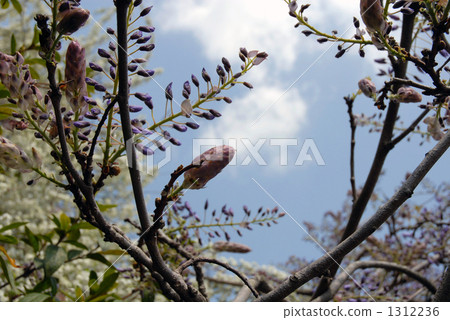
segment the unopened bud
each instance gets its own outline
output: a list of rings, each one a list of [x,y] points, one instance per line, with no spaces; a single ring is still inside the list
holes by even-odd
[[[200,189],[205,187],[206,183],[222,171],[229,163],[233,158],[235,154],[235,149],[229,146],[223,145],[224,146],[213,147],[197,157],[193,160],[192,164],[199,165],[199,167],[193,168],[185,172],[184,177],[183,187],[191,189]]]

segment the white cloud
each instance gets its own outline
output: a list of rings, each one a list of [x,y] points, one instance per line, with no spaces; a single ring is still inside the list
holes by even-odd
[[[282,0],[182,0],[165,0],[160,2],[156,19],[161,26],[163,32],[189,32],[202,46],[202,50],[207,58],[215,61],[219,57],[226,56],[232,58],[236,56],[236,51],[240,46],[245,46],[249,49],[255,49],[267,51],[275,61],[277,69],[290,70],[301,53],[314,52],[325,48],[301,35],[299,30],[294,29],[295,20],[289,16],[286,3]],[[318,0],[306,11],[306,15],[314,25],[323,28],[326,32],[330,32],[334,26],[345,29],[352,26],[352,16],[358,14],[359,0]]]
[[[306,119],[306,106],[296,88],[293,88],[286,93],[282,87],[260,85],[250,93],[239,99],[235,99],[231,105],[225,107],[222,111],[223,116],[213,124],[204,129],[203,134],[201,138],[208,139],[223,139],[224,143],[229,144],[237,141],[237,158],[243,160],[248,154],[248,146],[253,146],[257,145],[259,139],[280,138],[298,138],[300,129],[305,125]],[[279,152],[273,152],[271,160],[275,160],[279,156]],[[265,139],[264,146],[261,150],[266,150],[270,143]],[[271,151],[277,151],[276,147],[271,147]],[[279,163],[276,161],[267,161],[273,163]]]

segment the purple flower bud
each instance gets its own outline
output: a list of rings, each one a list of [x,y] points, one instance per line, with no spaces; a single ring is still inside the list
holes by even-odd
[[[92,112],[88,112],[85,114],[85,118],[93,120],[98,120],[98,116],[91,113]]]
[[[90,105],[96,106],[97,104],[96,100],[93,99],[87,96],[82,97],[84,98],[85,102],[89,104]]]
[[[151,100],[151,96],[147,94],[138,92],[136,92],[135,95],[136,98],[140,100],[146,102],[144,101],[150,98]]]
[[[142,0],[135,0],[133,4],[134,6],[135,7],[139,6],[142,2]]]
[[[176,130],[181,132],[185,132],[187,131],[187,127],[186,126],[174,123],[173,125],[172,123],[172,127]]]
[[[141,129],[134,126],[132,126],[132,130],[133,134],[141,134],[142,132],[142,130]]]
[[[223,170],[233,158],[235,154],[234,148],[224,145],[223,146],[215,147],[208,150],[194,159],[192,163],[195,165],[200,165],[200,167],[190,169],[184,173],[184,177],[183,188],[198,189],[204,188],[207,182],[213,178]]]
[[[81,8],[73,7],[58,13],[57,18],[59,22],[56,27],[57,31],[62,34],[69,35],[75,32],[81,28],[86,22],[89,19],[90,13],[89,11]]]
[[[114,35],[115,34],[115,30],[113,28],[109,27],[107,29],[107,33],[111,35]]]
[[[107,59],[112,57],[111,56],[106,50],[105,50],[101,48],[98,49],[98,54],[100,57],[107,58]]]
[[[239,49],[239,50],[241,54],[245,56],[246,57],[248,56],[248,52],[246,48],[242,47]]]
[[[22,172],[30,172],[33,166],[32,162],[23,150],[12,142],[4,137],[0,136],[0,163],[4,165],[9,168],[16,169]]]
[[[158,140],[155,140],[153,141],[156,146],[157,146],[159,150],[164,151],[166,151],[166,147]]]
[[[116,50],[116,46],[114,42],[113,44],[112,40],[111,43],[110,41],[108,47],[111,51],[115,51]]]
[[[193,84],[197,87],[199,87],[199,82],[196,76],[192,74],[191,77]]]
[[[141,26],[137,29],[140,31],[148,33],[151,33],[155,31],[155,27],[151,26]]]
[[[144,107],[138,106],[129,106],[129,111],[133,113],[140,112],[143,108]]]
[[[190,96],[188,92],[184,89],[182,90],[182,94],[185,99],[189,99],[189,95]]]
[[[118,66],[117,65],[117,64],[114,60],[113,58],[110,58],[107,60],[110,65],[114,67]]]
[[[399,88],[396,94],[396,99],[398,102],[407,103],[412,103],[421,102],[422,100],[422,95],[413,89],[409,87],[403,87]]]
[[[226,74],[222,66],[218,65],[216,68],[216,73],[221,77],[226,77]]]
[[[203,115],[201,116],[207,120],[212,120],[216,117],[214,115],[208,112],[204,112],[201,114]]]
[[[220,117],[222,116],[221,113],[220,113],[217,111],[213,109],[210,109],[209,112],[215,117]]]
[[[185,125],[192,129],[198,129],[199,127],[200,126],[196,123],[190,122],[186,122]]]
[[[201,75],[205,82],[211,82],[211,79],[209,75],[205,69],[204,67],[202,70],[202,71]]]
[[[376,97],[377,90],[375,84],[369,79],[367,78],[363,78],[365,79],[361,79],[358,83],[358,86],[362,93],[366,96],[372,98]]]
[[[173,98],[172,85],[173,83],[172,82],[166,87],[165,92],[165,96],[167,100],[172,100]]]
[[[138,39],[137,39],[136,43],[141,44],[148,42],[151,38],[151,36],[146,36],[148,37],[142,37]]]
[[[147,62],[147,59],[141,58],[136,58],[132,60],[131,59],[130,63],[134,63],[141,64]]]
[[[247,82],[243,82],[243,85],[248,88],[251,89],[253,89],[253,85]]]
[[[137,74],[144,77],[150,77],[154,75],[155,71],[153,70],[139,70],[138,69]]]
[[[232,103],[232,99],[228,97],[224,97],[223,99],[226,103],[231,104]]]
[[[103,70],[103,68],[97,64],[90,62],[89,65],[90,68],[95,71],[102,72]]]
[[[384,34],[386,30],[388,25],[384,17],[384,9],[379,0],[360,0],[360,10],[362,19],[367,28],[368,32],[379,32]]]
[[[102,92],[106,92],[106,87],[104,87],[104,86],[100,84],[96,84],[94,87],[96,91]]]
[[[98,84],[96,81],[90,78],[86,77],[85,80],[86,84],[91,85],[89,86],[94,86]]]
[[[230,72],[231,68],[231,65],[229,61],[224,56],[222,59],[222,62],[227,73]]]
[[[112,79],[115,79],[116,78],[116,74],[115,67],[111,66],[110,65],[110,70],[109,72]]]
[[[183,85],[183,89],[187,91],[188,95],[189,94],[191,93],[191,89],[189,81],[185,81]]]
[[[240,72],[236,73],[233,75],[234,80],[235,79],[238,79],[241,75],[242,77],[242,73]]]
[[[129,65],[128,66],[128,70],[131,72],[133,72],[137,70],[138,66],[139,65],[131,64]]]
[[[147,155],[152,155],[154,154],[153,150],[147,147],[140,143],[139,143],[137,144],[136,145],[136,149],[142,153],[142,154]]]
[[[84,110],[87,105],[83,97],[87,95],[87,89],[86,85],[87,81],[86,74],[86,70],[85,49],[76,41],[72,41],[67,48],[66,57],[65,78],[66,84],[66,98],[74,111],[82,110],[82,112],[86,112]]]
[[[178,140],[172,137],[172,138],[169,139],[169,142],[174,145],[179,146],[181,146],[181,142]]]
[[[141,31],[137,31],[133,33],[130,37],[131,40],[135,40],[141,38],[143,34],[142,33]]]
[[[76,121],[72,123],[74,124],[73,125],[78,128],[85,128],[90,126],[91,124],[90,122],[86,121]]]
[[[153,44],[150,44],[146,45],[140,46],[138,50],[146,52],[152,51],[155,47],[155,45]]]
[[[141,17],[146,16],[151,10],[153,6],[149,6],[151,7],[148,7],[141,11],[140,16]]]
[[[80,132],[79,133],[78,131],[77,136],[80,140],[86,141],[89,141],[89,138],[87,136]]]
[[[34,131],[34,134],[35,138],[40,139],[44,138],[43,137],[41,133],[40,135],[40,133],[36,131],[35,133]]]
[[[145,105],[151,109],[152,110],[153,108],[152,97],[150,97],[144,101]]]
[[[243,244],[233,242],[229,242],[229,236],[227,237],[228,233],[225,233],[225,237],[227,238],[227,241],[218,241],[213,244],[213,249],[218,252],[224,252],[243,253],[247,253],[251,251],[251,248]]]

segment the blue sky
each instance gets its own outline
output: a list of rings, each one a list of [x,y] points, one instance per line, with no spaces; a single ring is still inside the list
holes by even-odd
[[[163,67],[163,71],[153,82],[140,87],[135,91],[147,91],[152,95],[155,106],[165,106],[164,92],[159,86],[164,87],[173,81],[174,100],[182,101],[181,90],[183,82],[189,79],[192,73],[200,77],[201,68],[205,67],[211,75],[215,75],[215,68],[225,55],[237,71],[239,67],[238,50],[242,47],[268,52],[269,59],[252,70],[245,79],[254,85],[254,90],[234,87],[227,95],[233,100],[233,104],[217,103],[208,105],[224,115],[212,121],[200,120],[200,130],[174,134],[184,145],[172,149],[172,160],[160,170],[159,177],[146,190],[154,197],[169,179],[169,174],[180,164],[188,165],[194,156],[192,143],[193,139],[223,139],[224,143],[237,140],[237,165],[228,167],[202,190],[192,190],[185,193],[184,199],[201,212],[205,199],[209,200],[210,207],[220,209],[224,204],[233,207],[237,220],[244,214],[241,208],[246,205],[255,212],[260,206],[271,208],[280,205],[291,217],[285,216],[278,225],[269,228],[256,226],[252,232],[244,232],[243,239],[234,235],[232,239],[249,245],[253,251],[242,258],[261,263],[273,263],[285,261],[290,255],[317,257],[324,253],[303,240],[306,235],[299,226],[304,221],[320,222],[325,211],[340,209],[349,188],[349,140],[350,130],[343,96],[356,92],[358,80],[369,75],[379,87],[385,79],[375,76],[378,66],[373,63],[373,58],[387,56],[373,48],[366,50],[366,59],[359,58],[356,47],[339,59],[335,59],[336,46],[330,43],[318,44],[313,36],[306,38],[300,32],[302,28],[294,29],[295,20],[287,14],[287,7],[283,0],[185,0],[143,1],[147,5],[154,5],[151,15],[156,29],[154,36],[156,46],[149,68]],[[348,37],[354,32],[352,17],[359,16],[359,0],[316,0],[307,12],[310,23],[327,32],[336,29]],[[435,142],[419,145],[420,137],[414,137],[411,142],[405,142],[394,149],[388,158],[384,175],[377,188],[384,194],[390,196],[408,171],[412,171]],[[356,151],[356,178],[358,186],[363,183],[369,169],[378,139],[378,133],[368,133],[368,128],[358,128]],[[279,148],[266,141],[260,149],[267,166],[259,166],[254,159],[247,165],[241,165],[248,153],[240,141],[247,139],[254,145],[261,139],[297,139],[299,146],[289,146],[288,166],[280,166]],[[301,167],[294,164],[305,139],[313,139],[325,163],[320,167],[313,161],[306,162]],[[355,104],[355,112],[370,115],[377,112],[370,99],[359,96]],[[449,159],[448,153],[431,172],[430,177],[438,183],[449,178],[442,173]],[[401,115],[406,124],[421,112],[416,105],[401,106]],[[97,1],[94,6],[110,5],[110,1]],[[92,4],[86,1],[82,4],[93,12]],[[148,204],[151,211],[153,200]]]

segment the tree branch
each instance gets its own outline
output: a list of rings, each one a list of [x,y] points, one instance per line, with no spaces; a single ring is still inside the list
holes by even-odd
[[[228,264],[220,261],[216,259],[200,257],[198,257],[187,261],[178,267],[176,271],[180,274],[182,273],[184,269],[188,268],[189,266],[194,265],[198,263],[204,262],[218,265],[233,273],[240,278],[243,283],[250,289],[253,295],[257,298],[259,297],[258,293],[257,292],[249,282],[246,277],[237,270],[232,267]]]
[[[399,107],[399,102],[390,101],[376,153],[370,170],[361,192],[353,206],[350,216],[340,242],[342,242],[350,236],[357,228],[361,218],[372,195],[384,165],[387,156],[393,146],[389,145],[392,138],[395,125],[397,118]],[[409,52],[412,44],[412,35],[414,28],[414,22],[416,14],[403,15],[402,32],[400,46]],[[339,267],[341,260],[337,260],[336,263],[331,266],[329,275],[321,280],[312,299],[322,295],[328,288],[328,276],[334,277]],[[407,69],[407,61],[396,60],[393,65],[395,77],[400,78],[405,78]],[[396,84],[393,89],[396,90]]]
[[[334,279],[330,285],[328,290],[323,294],[315,299],[314,298],[314,302],[325,302],[331,300],[342,286],[356,270],[360,269],[375,268],[380,268],[391,271],[398,271],[403,273],[423,284],[433,295],[436,291],[436,287],[428,280],[419,273],[405,266],[397,264],[392,262],[380,261],[357,261],[348,265],[342,273]]]
[[[450,146],[450,130],[437,144],[433,149],[428,152],[424,159],[393,196],[384,205],[380,207],[372,217],[349,237],[329,252],[317,260],[291,276],[278,287],[271,292],[261,297],[256,301],[279,301],[283,299],[298,288],[315,277],[321,276],[333,265],[334,265],[360,244],[380,227],[403,204],[407,199],[411,197],[415,189],[429,171]]]
[[[450,268],[448,265],[443,275],[443,278],[441,283],[434,297],[433,298],[433,302],[450,302]]]

